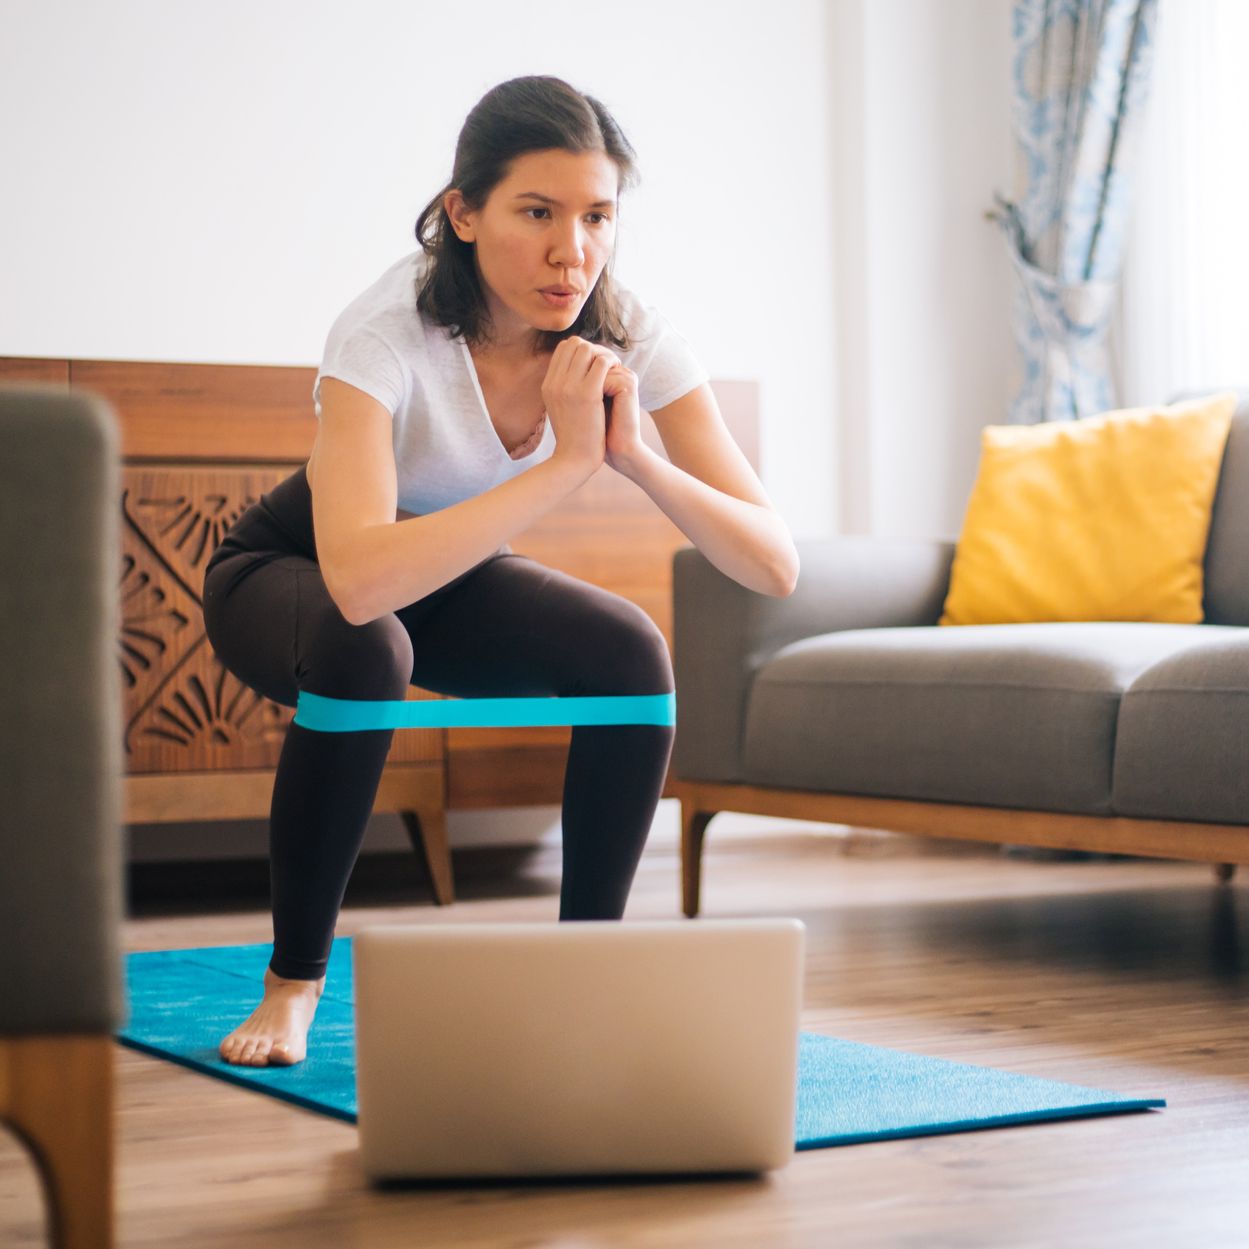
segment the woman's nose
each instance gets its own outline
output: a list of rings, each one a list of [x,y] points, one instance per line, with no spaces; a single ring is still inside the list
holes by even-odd
[[[581,265],[584,259],[584,248],[579,224],[575,224],[571,228],[564,231],[557,242],[552,254],[552,260],[556,267],[577,267]]]

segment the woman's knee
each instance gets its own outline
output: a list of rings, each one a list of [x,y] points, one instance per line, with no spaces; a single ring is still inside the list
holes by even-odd
[[[204,582],[203,618],[206,637],[218,661],[245,686],[282,705],[295,706],[298,693],[292,661],[296,623],[291,576],[266,564],[257,554],[244,553],[211,566]]]
[[[337,609],[319,610],[310,621],[301,616],[301,635],[297,667],[298,687],[329,697],[368,699],[398,699],[404,697],[412,676],[414,656],[410,637],[396,615],[388,614],[363,625],[351,625]]]
[[[630,601],[622,598],[616,608],[605,617],[595,635],[596,651],[601,661],[600,681],[611,688],[605,692],[628,694],[655,694],[672,692],[675,685],[669,648],[664,634],[644,610]]]

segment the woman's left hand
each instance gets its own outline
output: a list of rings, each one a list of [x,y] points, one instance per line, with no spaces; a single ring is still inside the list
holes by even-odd
[[[616,471],[625,472],[628,466],[644,454],[645,447],[642,441],[637,379],[636,373],[618,362],[608,370],[604,385],[604,395],[611,399],[606,428],[605,462]]]

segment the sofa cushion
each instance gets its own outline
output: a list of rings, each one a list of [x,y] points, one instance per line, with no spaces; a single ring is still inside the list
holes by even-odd
[[[1138,676],[1126,691],[1119,712],[1113,791],[1115,811],[1135,816],[1249,824],[1249,630],[1218,629],[1205,645],[1190,648],[1163,659]]]
[[[1120,696],[1142,672],[1161,660],[1220,635],[1240,636],[1241,630],[1202,625],[1097,622],[855,630],[814,636],[782,648],[758,672],[749,693],[743,745],[743,781],[762,785],[958,803],[1098,814],[1111,812],[1112,762]]]
[[[1077,421],[1058,421],[1027,426],[987,426],[982,430],[980,460],[952,566],[949,592],[939,624],[948,625],[1030,622],[1112,621],[1198,623],[1203,620],[1203,566],[1213,502],[1236,395],[1228,392],[1167,407],[1122,409]]]

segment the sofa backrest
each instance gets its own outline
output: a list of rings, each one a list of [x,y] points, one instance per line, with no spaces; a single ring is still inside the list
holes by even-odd
[[[1241,390],[1224,455],[1217,487],[1205,560],[1204,610],[1206,623],[1249,626],[1249,391]]]

